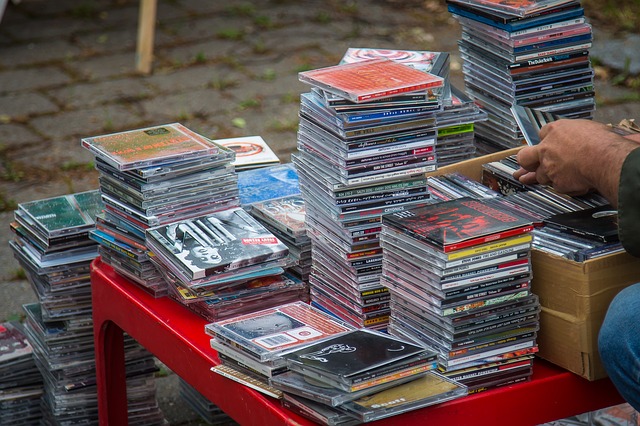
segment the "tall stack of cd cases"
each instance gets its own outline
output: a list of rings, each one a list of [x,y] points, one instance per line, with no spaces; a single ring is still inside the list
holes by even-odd
[[[432,85],[428,90],[406,91],[365,102],[355,102],[329,86],[308,81],[301,72],[301,81],[311,84],[311,92],[302,93],[298,137],[298,152],[291,157],[298,171],[300,189],[305,202],[307,231],[312,243],[312,268],[309,280],[312,303],[336,315],[355,326],[384,330],[389,318],[389,290],[380,283],[382,252],[379,242],[382,214],[405,209],[412,205],[429,202],[430,198],[424,173],[437,169],[435,146],[437,133],[436,114],[442,110],[446,79],[430,73],[414,69],[396,62],[394,66],[401,66]],[[392,60],[376,58],[324,68],[346,67]],[[432,65],[434,55],[427,58]]]
[[[530,256],[533,224],[497,196],[488,192],[481,198],[462,197],[383,216],[381,243],[383,249],[382,282],[389,287],[391,295],[391,316],[387,331],[391,334],[419,341],[438,353],[438,369],[447,377],[467,386],[470,393],[529,380],[533,371],[533,356],[539,349],[536,342],[540,308],[537,296],[531,292],[532,273]]]
[[[99,177],[100,191],[105,207],[103,212],[98,215],[96,228],[90,232],[90,237],[100,244],[100,254],[103,261],[113,267],[115,271],[137,284],[156,297],[168,295],[168,286],[151,261],[145,241],[145,231],[150,227],[169,223],[222,209],[239,205],[237,178],[232,162],[235,158],[235,153],[192,131],[179,123],[162,125],[98,136],[82,138],[82,146],[94,154]]]
[[[594,85],[594,74],[589,57],[589,50],[592,44],[592,29],[579,2],[574,0],[546,0],[519,5],[491,0],[448,0],[448,9],[460,23],[462,31],[459,49],[462,60],[466,93],[488,113],[488,120],[475,126],[479,150],[482,154],[520,146],[524,143],[523,135],[510,111],[511,105],[521,105],[547,112],[566,118],[592,118],[595,108]]]
[[[14,237],[10,244],[16,258],[24,270],[31,285],[38,296],[40,302],[23,305],[26,314],[25,333],[33,349],[34,361],[43,378],[44,384],[41,408],[45,424],[95,424],[98,419],[90,273],[90,263],[98,255],[97,244],[87,236],[94,228],[97,215],[103,208],[99,191],[94,190],[19,204],[14,214],[15,221],[11,225]],[[164,418],[156,402],[154,373],[157,369],[153,356],[131,339],[127,337],[125,349],[131,424],[163,424]]]

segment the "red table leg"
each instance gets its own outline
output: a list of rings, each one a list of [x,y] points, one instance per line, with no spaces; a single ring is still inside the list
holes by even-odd
[[[126,388],[126,378],[124,356],[124,346],[123,331],[115,324],[109,320],[102,318],[94,312],[94,336],[98,393],[98,406],[101,425],[128,425],[128,418]]]

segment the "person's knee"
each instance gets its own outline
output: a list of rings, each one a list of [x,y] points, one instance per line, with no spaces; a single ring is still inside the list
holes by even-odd
[[[636,284],[625,288],[615,296],[610,305],[607,312],[599,333],[598,340],[598,349],[603,360],[614,358],[619,351],[624,350],[630,341],[628,334],[635,333],[630,326],[632,321],[637,321],[637,314],[640,302],[640,284]]]

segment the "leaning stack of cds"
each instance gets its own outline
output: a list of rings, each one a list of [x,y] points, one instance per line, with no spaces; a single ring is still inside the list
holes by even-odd
[[[437,134],[436,147],[438,166],[443,166],[473,158],[476,152],[475,133],[475,123],[487,120],[487,114],[474,103],[472,99],[454,86],[451,86],[451,97],[450,102],[445,102],[443,110],[437,113]]]
[[[288,270],[303,281],[308,282],[312,259],[311,246],[311,241],[307,233],[305,222],[306,213],[305,202],[301,195],[291,195],[254,203],[250,207],[249,212],[269,230],[288,246],[294,265]]]
[[[311,242],[307,234],[305,224],[306,210],[304,200],[300,196],[299,178],[295,167],[291,162],[238,173],[238,186],[240,195],[241,205],[271,232],[287,245],[294,264],[287,270],[307,284],[311,265]]]
[[[382,245],[384,249],[382,281],[389,286],[391,294],[391,318],[388,331],[394,335],[408,337],[421,342],[438,353],[439,369],[448,377],[466,385],[473,392],[530,379],[532,372],[532,358],[537,349],[536,337],[539,326],[539,305],[537,297],[531,293],[531,264],[530,259],[532,223],[507,205],[498,197],[479,199],[464,197],[383,216]]]
[[[477,125],[476,132],[477,138],[482,141],[482,151],[491,152],[518,146],[523,143],[523,136],[510,113],[510,107],[517,104],[534,108],[568,118],[592,118],[595,107],[593,79],[594,75],[589,58],[589,51],[592,41],[592,28],[585,20],[583,9],[577,0],[547,0],[518,5],[492,0],[448,0],[448,9],[462,26],[462,38],[459,42],[459,48],[463,62],[463,71],[467,93],[489,114],[488,122]]]
[[[302,415],[327,424],[323,419],[341,417],[348,422],[367,422],[385,418],[466,395],[466,387],[435,373],[437,355],[414,341],[367,329],[359,329],[316,342],[283,354],[290,371],[271,377],[270,384],[284,392],[283,405]]]
[[[292,156],[300,179],[300,188],[305,202],[307,232],[312,241],[312,270],[309,278],[312,302],[356,326],[383,329],[388,321],[388,290],[379,282],[382,253],[379,243],[380,217],[385,212],[400,211],[414,204],[428,202],[430,198],[424,173],[435,170],[437,165],[434,150],[436,135],[436,112],[442,110],[444,79],[385,58],[377,58],[300,73],[300,80],[313,86],[311,92],[302,94],[298,138],[298,153]]]
[[[32,347],[25,335],[22,324],[15,322],[5,322],[0,324],[0,424],[7,426],[37,424],[42,417],[40,402],[43,392],[43,378],[34,361]]]
[[[298,278],[282,275],[292,263],[288,247],[240,206],[204,215],[146,229],[146,244],[152,254],[150,258],[169,286],[171,296],[176,300],[183,303],[203,316],[212,320],[296,300],[307,300],[307,286]]]
[[[91,238],[100,243],[102,260],[121,274],[156,296],[167,295],[167,285],[150,262],[145,242],[145,230],[150,227],[168,223],[239,205],[236,173],[231,163],[235,158],[234,152],[217,144],[177,123],[133,130],[82,139],[82,145],[96,156],[96,167],[99,173],[100,189],[105,206],[105,212],[99,216],[97,228],[90,233]]]

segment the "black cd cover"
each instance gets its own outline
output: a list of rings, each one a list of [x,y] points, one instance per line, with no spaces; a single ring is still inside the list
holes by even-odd
[[[617,211],[610,205],[605,205],[578,211],[558,214],[549,217],[544,220],[544,224],[559,230],[599,241],[608,242],[614,242],[619,240],[618,231],[618,218]]]
[[[325,372],[329,377],[341,377],[348,378],[383,366],[402,361],[427,352],[424,347],[414,344],[391,335],[367,329],[359,329],[320,342],[286,354],[284,358],[289,362],[293,362]]]

